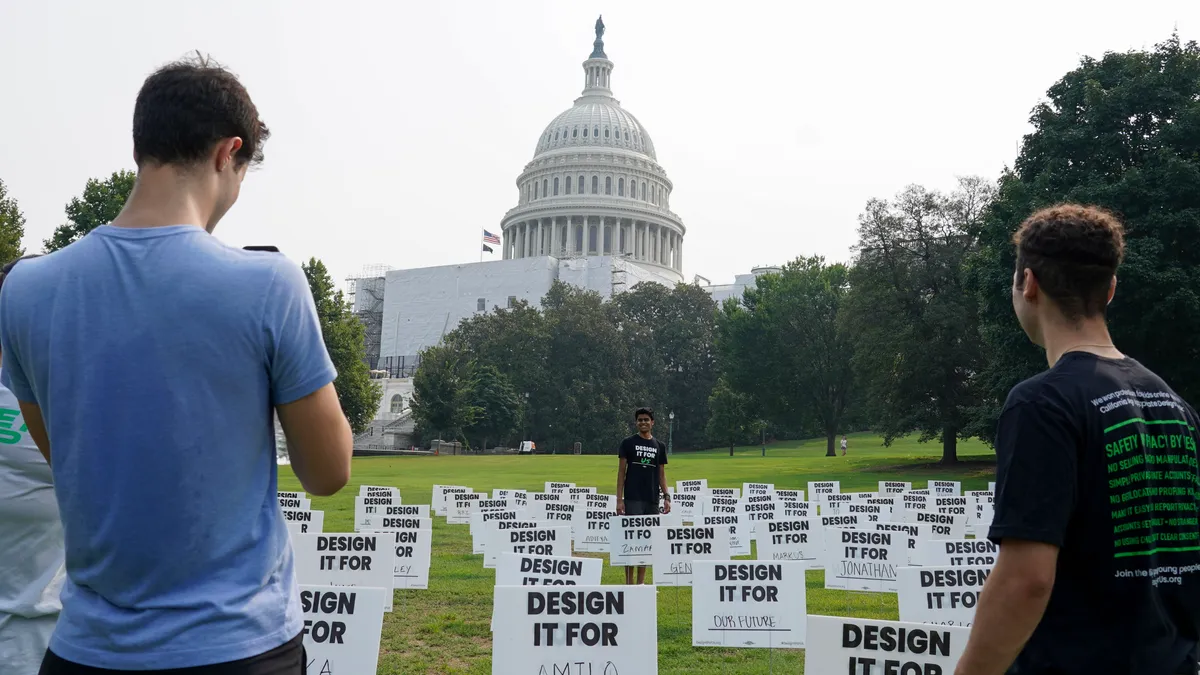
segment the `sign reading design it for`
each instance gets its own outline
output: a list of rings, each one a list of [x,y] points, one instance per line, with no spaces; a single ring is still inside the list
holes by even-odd
[[[897,579],[897,568],[906,564],[908,559],[908,536],[901,533],[885,532],[851,529],[827,528],[826,533],[825,588],[832,589],[885,592],[896,592],[898,588]]]
[[[729,527],[714,527],[694,526],[690,527],[665,527],[654,530],[652,559],[654,584],[658,586],[683,586],[692,584],[693,574],[693,562],[699,560],[726,560],[730,558]]]
[[[805,567],[801,562],[748,562],[699,560],[693,564],[692,616],[693,646],[718,646],[764,648],[803,648],[805,644],[806,616]]]
[[[472,553],[477,555],[485,552],[488,539],[487,532],[490,524],[501,521],[512,521],[528,519],[525,509],[512,509],[508,510],[478,511],[472,514],[470,522],[470,533],[472,537]]]
[[[677,512],[682,519],[692,522],[698,515],[700,500],[700,493],[692,492],[685,493],[676,493],[672,498],[672,512]]]
[[[381,534],[384,542],[394,537],[396,557],[393,574],[393,589],[427,589],[431,556],[432,529],[409,530],[362,532],[366,534]]]
[[[824,549],[824,530],[817,519],[788,518],[764,524],[757,536],[757,556],[759,560],[772,562],[793,561],[805,567],[814,567],[819,565]]]
[[[401,496],[398,488],[387,486],[382,486],[360,485],[359,496],[368,497],[391,497],[397,504],[401,503]]]
[[[670,526],[680,526],[681,520],[673,513],[668,515],[634,516],[613,516],[610,521],[609,543],[610,566],[646,566],[651,564],[655,529]]]
[[[388,498],[368,497],[355,497],[355,523],[363,522],[369,516],[403,517],[414,518],[431,518],[430,505],[403,505]]]
[[[571,528],[567,526],[551,527],[544,523],[539,523],[538,527],[494,531],[486,548],[484,567],[491,568],[496,566],[500,554],[508,552],[529,555],[569,557],[572,553],[571,542]]]
[[[478,502],[487,498],[485,493],[468,492],[466,493],[458,493],[448,497],[447,502],[446,520],[447,524],[469,524],[471,513],[477,510],[476,506]]]
[[[694,480],[685,480],[677,481],[677,493],[704,493],[708,488],[707,479],[696,479]]]
[[[323,523],[324,511],[283,509],[282,513],[290,535],[318,533],[323,532]]]
[[[931,494],[935,496],[961,496],[961,482],[957,481],[928,481],[928,488]]]
[[[588,552],[603,553],[608,551],[610,546],[609,536],[613,510],[604,508],[596,509],[589,507],[585,510],[576,510],[575,519],[572,525],[575,552]]]
[[[878,493],[882,495],[895,494],[901,494],[907,491],[911,490],[911,482],[889,481],[879,481]]]
[[[641,586],[578,586],[566,588],[526,586],[496,586],[494,590],[494,619],[492,669],[494,675],[554,673],[604,675],[658,675],[656,587]]]
[[[561,482],[553,482],[547,481],[545,483],[544,492],[551,493],[557,490],[564,494],[565,494],[566,490],[572,487],[575,487],[575,483]]]
[[[602,560],[598,558],[584,558],[553,556],[541,556],[510,553],[502,553],[497,560],[495,586],[529,586],[540,585],[601,586]]]
[[[841,490],[840,487],[840,481],[811,481],[807,484],[809,500],[820,502],[823,495],[834,494],[839,494]]]
[[[370,588],[350,588],[314,585],[300,585],[301,606],[304,624],[303,643],[309,672],[336,675],[354,675],[375,673],[377,669],[385,602],[393,595],[390,589]]]
[[[431,500],[431,505],[435,514],[445,516],[448,508],[447,499],[454,494],[472,492],[471,488],[464,486],[456,486],[434,485]]]
[[[723,515],[715,515],[701,516],[697,525],[708,527],[728,527],[730,534],[730,556],[749,556],[751,552],[751,536],[748,527],[743,524],[741,514],[725,514]]]
[[[497,520],[484,523],[479,534],[479,538],[482,545],[482,553],[484,557],[483,568],[495,568],[498,553],[488,551],[491,547],[504,545],[509,539],[508,535],[500,532],[506,533],[511,530],[522,529],[533,529],[546,526],[544,522],[531,519],[524,515],[519,520]]]
[[[994,566],[998,557],[999,547],[991,541],[984,539],[960,539],[958,540],[924,540],[919,543],[918,561],[921,566],[953,566],[957,567],[968,566]]]
[[[963,626],[972,626],[978,600],[984,584],[991,571],[991,567],[900,567],[899,572],[899,584],[898,599],[900,621]]]
[[[848,673],[855,675],[952,675],[963,652],[970,633],[969,628],[810,615],[807,624],[805,671],[819,674]]]
[[[293,536],[296,576],[300,584],[346,587],[371,587],[387,589],[385,605],[385,611],[392,611],[392,594],[395,559],[395,551],[390,538],[385,534],[338,533],[334,534],[306,534]]]
[[[311,501],[305,498],[286,496],[281,494],[278,498],[281,509],[306,510],[310,510],[311,506]]]
[[[773,495],[774,491],[774,484],[758,483],[744,483],[742,489],[743,495],[747,496],[756,495]]]

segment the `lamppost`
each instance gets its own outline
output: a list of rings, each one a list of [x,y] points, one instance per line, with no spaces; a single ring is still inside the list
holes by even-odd
[[[672,454],[673,446],[673,421],[675,417],[674,413],[675,412],[671,411],[668,416],[669,420],[669,437],[667,453],[668,455]]]
[[[762,437],[761,435],[762,443],[762,456],[765,457],[765,424],[760,426]]]

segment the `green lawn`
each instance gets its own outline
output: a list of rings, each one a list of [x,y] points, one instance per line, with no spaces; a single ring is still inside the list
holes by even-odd
[[[490,674],[491,637],[489,628],[494,571],[482,568],[482,556],[472,554],[468,526],[447,526],[443,517],[433,517],[433,547],[428,590],[396,591],[394,612],[385,615],[378,673],[387,675],[439,673]],[[727,449],[672,455],[667,470],[668,481],[706,478],[710,487],[741,487],[743,482],[773,482],[778,489],[806,489],[809,480],[841,480],[842,491],[875,491],[879,480],[906,480],[921,488],[928,479],[962,480],[964,490],[986,489],[988,481],[994,480],[994,455],[980,442],[959,442],[960,465],[951,469],[935,465],[942,452],[938,443],[919,444],[913,439],[900,439],[885,449],[877,436],[851,435],[848,456],[824,457],[824,440],[770,444],[764,458],[759,447],[737,448],[731,458]],[[335,497],[312,499],[312,509],[325,511],[325,532],[352,531],[354,498],[361,483],[399,487],[405,504],[429,503],[433,483],[465,485],[484,493],[500,487],[541,491],[545,481],[562,481],[597,487],[601,493],[615,493],[616,456],[566,456],[451,456],[354,459],[352,482]],[[802,672],[803,650],[692,648],[690,587],[662,587],[658,594],[659,673],[676,674]],[[807,581],[807,613],[897,619],[896,595],[824,590],[822,571],[809,571]],[[280,490],[301,490],[289,467],[280,467]],[[623,569],[604,566],[604,584],[624,583]]]

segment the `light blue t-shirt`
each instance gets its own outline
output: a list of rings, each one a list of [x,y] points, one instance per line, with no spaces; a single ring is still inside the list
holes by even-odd
[[[301,268],[278,253],[244,251],[224,244],[197,226],[180,225],[143,229],[103,226],[58,252],[20,262],[6,279],[0,297],[1,380],[20,400],[39,404],[48,430],[54,486],[64,528],[67,579],[62,596],[63,609],[49,648],[61,657],[83,665],[113,669],[183,668],[248,658],[279,646],[301,633],[302,623],[292,552],[277,498],[277,469],[272,407],[302,398],[334,380],[336,373],[324,345],[313,300]]]

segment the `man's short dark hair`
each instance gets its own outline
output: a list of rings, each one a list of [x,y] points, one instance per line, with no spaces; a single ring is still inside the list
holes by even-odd
[[[1124,254],[1124,229],[1116,217],[1105,209],[1075,204],[1062,204],[1036,211],[1021,224],[1013,238],[1017,250],[1016,277],[1017,289],[1023,288],[1024,269],[1030,269],[1047,295],[1059,306],[1068,320],[1074,321],[1105,314],[1110,285]]]
[[[198,54],[194,57],[175,62],[160,68],[146,79],[136,99],[133,121],[134,156],[139,168],[146,160],[162,164],[193,164],[203,159],[222,138],[240,137],[243,143],[234,158],[239,167],[248,162],[257,164],[263,160],[262,146],[270,135],[247,91],[235,75],[209,59]]]
[[[643,415],[649,416],[652,421],[654,420],[654,415],[652,409],[647,407],[638,408],[635,412],[635,421]]]

